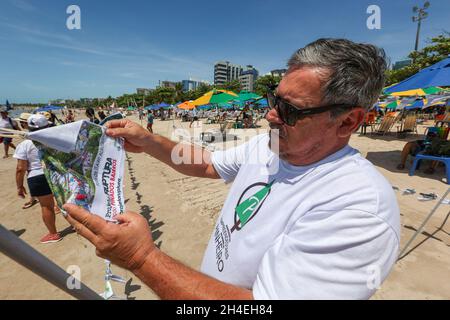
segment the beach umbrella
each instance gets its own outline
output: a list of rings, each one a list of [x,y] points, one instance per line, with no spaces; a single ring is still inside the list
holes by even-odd
[[[64,109],[64,107],[60,106],[48,105],[41,108],[37,108],[39,109],[34,110],[34,113],[45,112],[51,111]]]
[[[193,110],[196,106],[194,105],[192,100],[190,101],[186,101],[179,104],[176,106],[180,109],[187,110]]]
[[[392,84],[388,86],[384,87],[382,93],[385,95],[389,94],[385,92],[387,91],[386,90],[398,84],[399,83],[396,83]]]
[[[418,99],[416,100],[410,104],[406,106],[405,105],[405,110],[410,110],[421,109],[426,105],[427,101],[426,99]]]
[[[199,110],[209,110],[213,108],[213,106],[211,105],[203,105],[196,108]]]
[[[432,94],[436,94],[442,91],[443,91],[443,89],[438,87],[430,87],[426,88],[422,88],[410,90],[405,91],[395,92],[389,95],[396,96],[424,96]]]
[[[396,85],[389,88],[385,90],[387,93],[392,94],[391,93],[404,91],[422,88],[426,88],[434,86],[450,86],[450,56],[435,64],[420,71],[414,75]]]
[[[429,101],[425,106],[425,108],[436,106],[445,106],[448,99],[450,99],[450,97],[448,96],[435,96],[433,97],[429,97]]]
[[[268,102],[266,98],[262,99],[261,99],[255,102],[255,106],[256,105],[260,107],[266,107],[268,106]]]
[[[247,91],[242,91],[237,95],[239,96],[235,99],[234,100],[242,102],[245,102],[251,100],[257,100],[263,98],[255,93]]]
[[[233,105],[229,103],[220,103],[219,102],[218,107],[224,109],[229,109],[233,108]]]
[[[399,100],[395,100],[393,101],[388,103],[383,106],[387,109],[391,109],[395,110],[396,108],[400,106],[400,102]]]
[[[237,94],[231,91],[221,90],[220,90],[215,89],[205,94],[199,98],[193,101],[193,105],[199,106],[209,104],[215,104],[224,103],[234,99],[239,96]]]
[[[164,102],[163,102],[159,104],[158,105],[159,108],[168,109],[172,106]]]
[[[245,105],[246,103],[245,101],[233,100],[230,101],[233,105],[241,107]]]

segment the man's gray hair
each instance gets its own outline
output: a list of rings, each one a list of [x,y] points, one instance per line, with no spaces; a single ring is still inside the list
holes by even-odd
[[[345,39],[319,39],[294,53],[288,63],[289,70],[301,67],[317,67],[322,77],[323,84],[322,89],[322,105],[347,104],[362,107],[367,110],[375,104],[384,86],[387,64],[385,51],[373,45],[356,43]],[[331,114],[336,117],[342,110],[337,110]]]

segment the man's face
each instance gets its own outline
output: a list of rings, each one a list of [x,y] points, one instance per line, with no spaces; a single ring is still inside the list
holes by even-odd
[[[1,117],[4,119],[6,119],[8,115],[6,112],[1,112]]]
[[[307,165],[318,161],[327,156],[327,152],[333,148],[337,143],[337,135],[338,123],[332,120],[328,112],[307,116],[298,120],[294,126],[289,126],[283,123],[279,117],[276,109],[271,109],[268,113],[266,118],[269,122],[271,129],[279,129],[279,134],[272,130],[274,138],[279,137],[279,155],[281,159],[285,160],[294,165]],[[292,104],[301,108],[321,107],[321,82],[317,69],[311,68],[297,68],[287,73],[280,83],[277,90],[277,95]],[[272,150],[276,144],[271,140]]]

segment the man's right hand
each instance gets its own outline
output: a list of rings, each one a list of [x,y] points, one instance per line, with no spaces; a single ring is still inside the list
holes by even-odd
[[[106,123],[107,130],[106,134],[114,138],[118,138],[121,137],[125,139],[125,150],[129,152],[137,153],[141,153],[145,151],[145,147],[148,143],[152,135],[150,132],[138,124],[126,119],[120,120],[113,120]]]

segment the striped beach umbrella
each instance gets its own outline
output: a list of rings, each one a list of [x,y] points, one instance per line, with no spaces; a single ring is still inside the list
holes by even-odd
[[[199,98],[193,101],[193,105],[199,106],[209,104],[216,104],[229,102],[229,101],[237,98],[238,96],[237,94],[231,91],[221,90],[219,90],[215,89],[205,94]]]
[[[437,87],[429,87],[427,88],[423,88],[411,90],[396,92],[390,94],[390,95],[395,96],[424,96],[432,94],[436,94],[442,91],[444,89]]]

